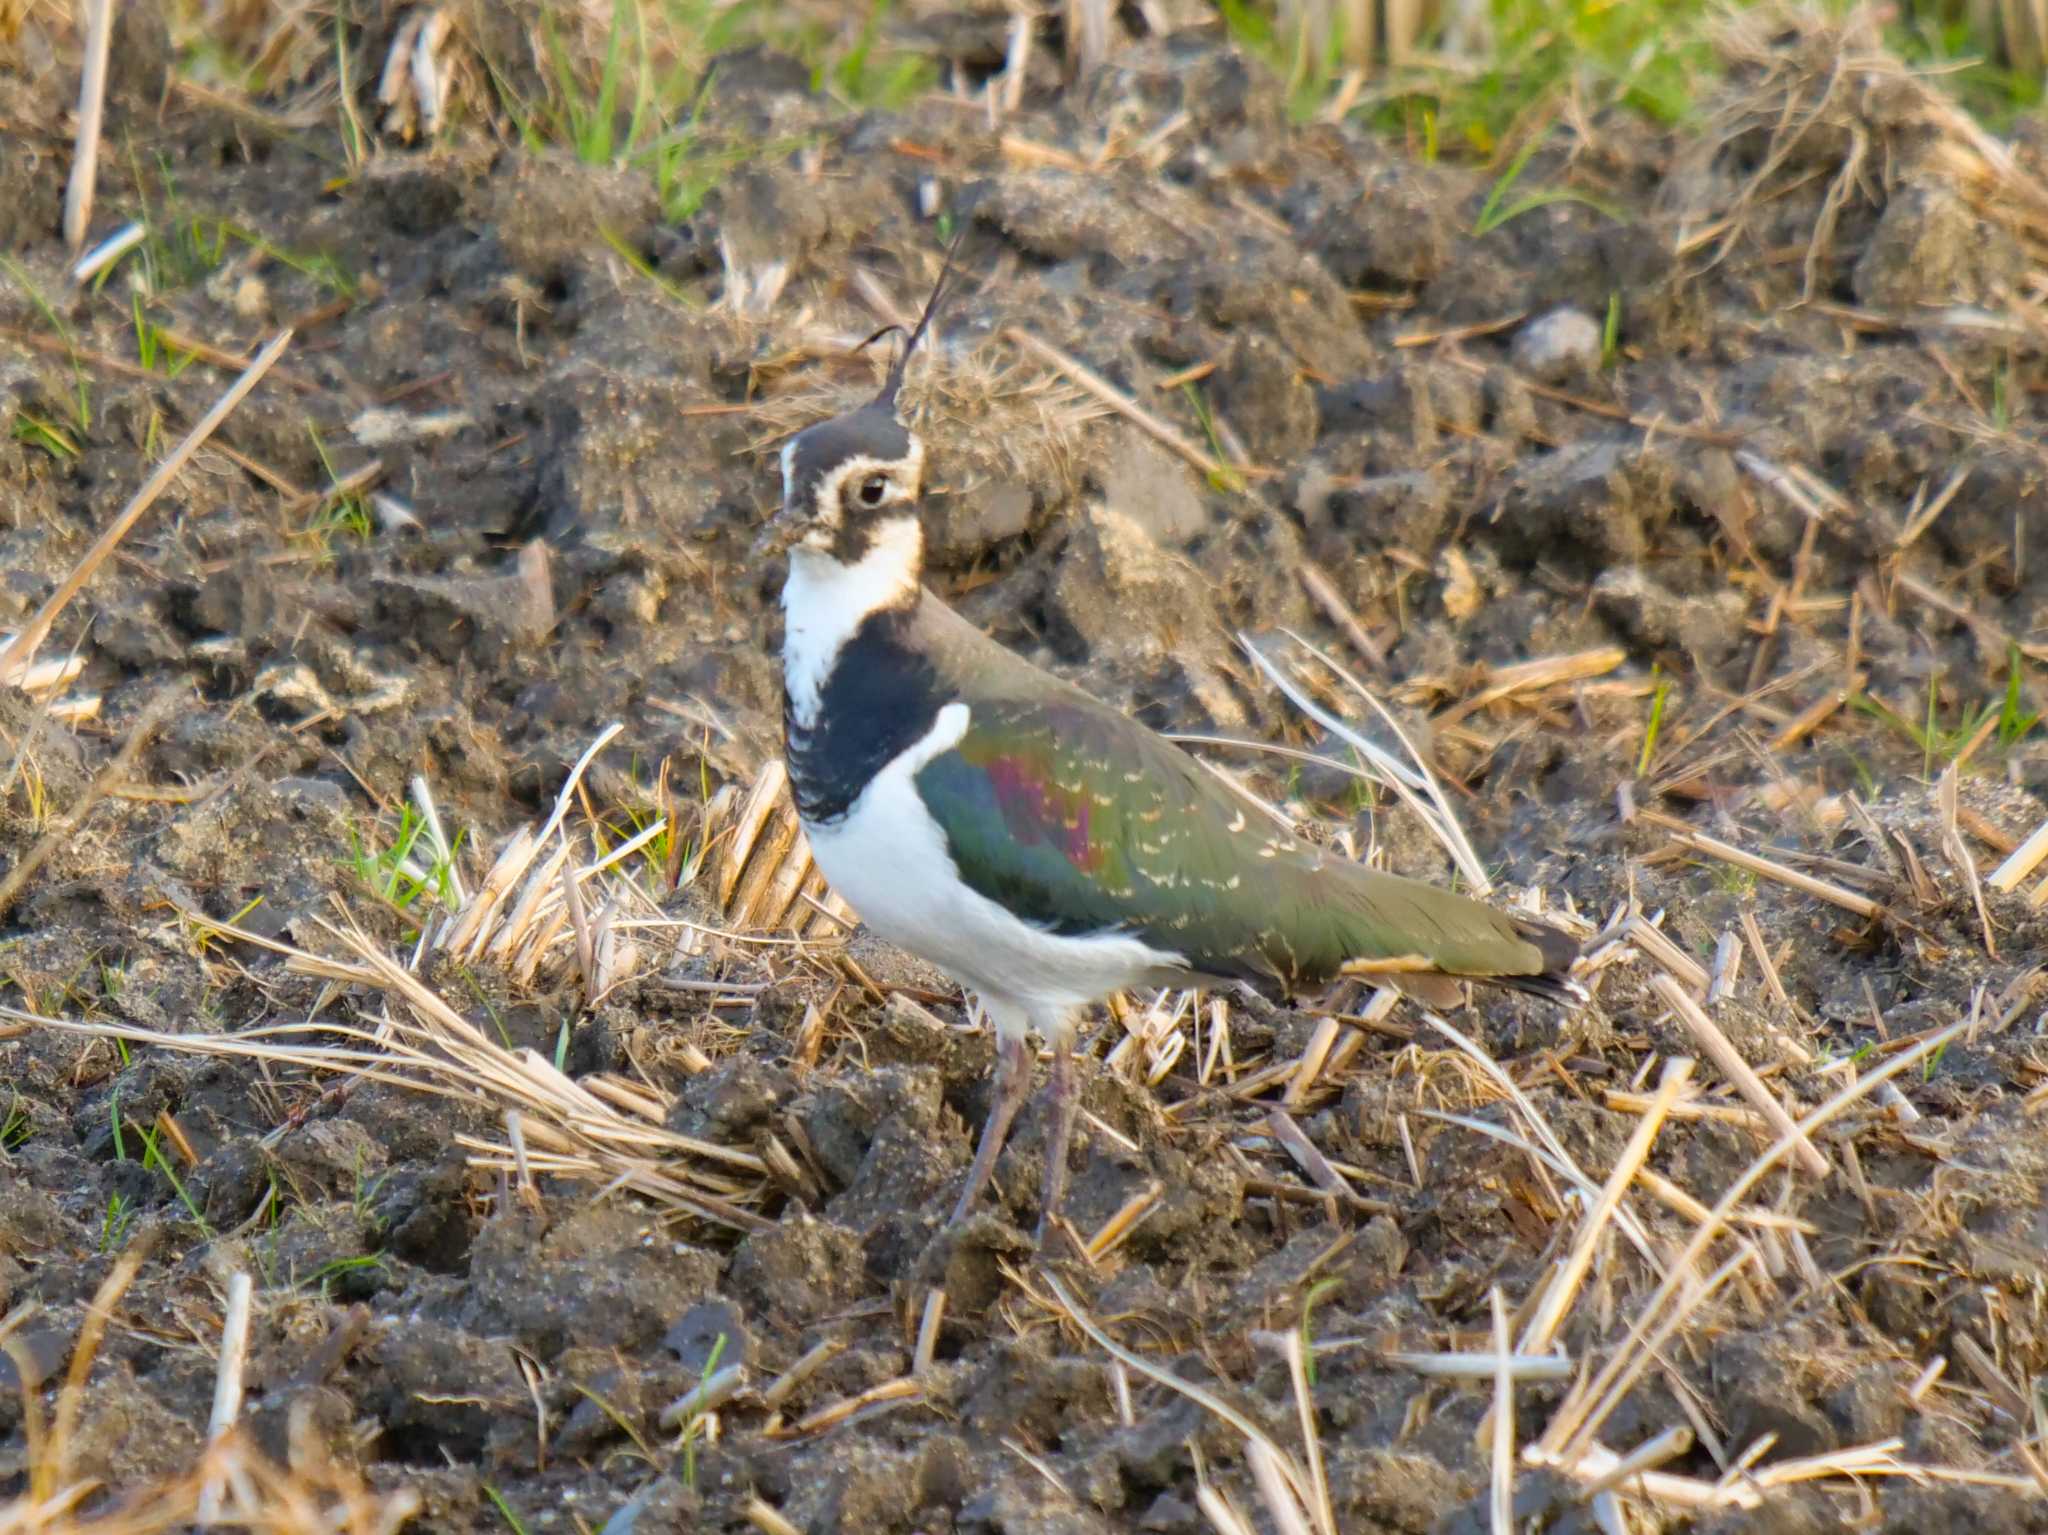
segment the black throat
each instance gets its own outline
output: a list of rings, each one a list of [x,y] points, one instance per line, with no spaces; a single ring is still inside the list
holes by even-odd
[[[820,693],[816,715],[807,728],[797,723],[785,695],[786,758],[794,799],[804,821],[825,824],[842,818],[879,771],[928,732],[950,696],[929,661],[910,646],[909,635],[916,602],[902,607],[880,610],[868,616],[837,654]]]

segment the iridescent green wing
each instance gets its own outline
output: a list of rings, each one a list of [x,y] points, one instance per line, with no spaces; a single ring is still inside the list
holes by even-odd
[[[919,771],[915,782],[967,885],[1029,922],[1066,936],[1122,932],[1184,957],[1191,971],[1287,986],[1327,979],[1348,961],[1415,957],[1457,974],[1534,974],[1543,956],[1498,912],[1445,890],[1373,872],[1280,835],[1175,746],[1085,696],[1061,694],[1050,697],[976,703],[965,736]]]
[[[1206,968],[1220,937],[1237,925],[1215,912],[1244,882],[1230,848],[1232,812],[1219,804],[1190,759],[1090,701],[978,702],[964,738],[917,773],[916,787],[944,834],[961,876],[970,887],[1033,924],[1069,937],[1121,931],[1182,955],[1196,968]],[[1254,956],[1232,956],[1225,974],[1260,969]]]

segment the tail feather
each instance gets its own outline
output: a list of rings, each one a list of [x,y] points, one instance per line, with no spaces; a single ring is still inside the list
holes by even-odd
[[[1546,1000],[1566,1008],[1570,1008],[1588,1001],[1588,994],[1583,986],[1563,973],[1545,973],[1531,976],[1505,976],[1492,978],[1495,984]]]
[[[1540,923],[1511,919],[1516,935],[1538,949],[1544,969],[1538,972],[1518,974],[1494,971],[1458,973],[1439,970],[1389,971],[1382,980],[1425,1005],[1443,1010],[1456,1005],[1465,983],[1492,985],[1533,995],[1567,1008],[1587,1001],[1587,991],[1568,974],[1581,951],[1578,942],[1561,931]]]
[[[1581,947],[1577,940],[1560,930],[1543,923],[1516,919],[1515,925],[1518,935],[1538,948],[1542,955],[1545,974],[1562,973],[1569,970],[1581,954]]]
[[[1350,975],[1394,986],[1434,1006],[1450,1005],[1465,982],[1506,986],[1568,1005],[1585,997],[1568,976],[1581,951],[1577,939],[1547,924],[1429,884],[1336,860],[1303,867],[1283,970],[1294,981]]]
[[[1517,920],[1515,926],[1518,934],[1538,949],[1542,957],[1543,970],[1538,974],[1497,977],[1497,983],[1568,1007],[1587,999],[1587,992],[1568,974],[1582,951],[1578,941],[1562,931],[1542,923]]]

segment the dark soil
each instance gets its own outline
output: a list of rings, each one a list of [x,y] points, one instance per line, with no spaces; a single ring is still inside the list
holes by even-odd
[[[662,765],[686,801],[752,780],[777,750],[777,570],[750,561],[784,433],[870,392],[880,361],[852,344],[923,302],[948,222],[971,222],[961,294],[910,394],[932,453],[936,587],[1007,644],[1164,728],[1303,740],[1302,723],[1230,643],[1293,628],[1338,654],[1422,730],[1486,865],[1596,931],[1630,898],[1700,965],[1753,913],[1790,1001],[1776,1003],[1751,953],[1715,1018],[1776,1089],[1810,1107],[1849,1081],[1830,1067],[1973,1015],[1982,1025],[1897,1082],[1918,1121],[1863,1104],[1830,1137],[1831,1179],[1768,1177],[1749,1201],[1807,1223],[1771,1239],[1778,1266],[1704,1311],[1601,1433],[1620,1452],[1689,1417],[1712,1434],[1664,1469],[1706,1478],[1767,1432],[1763,1464],[1900,1435],[1903,1461],[2025,1474],[2005,1401],[2048,1369],[2040,1315],[2048,1145],[2022,1100],[2048,1073],[2026,978],[2048,934],[2026,891],[1987,894],[1995,956],[1952,859],[1933,779],[2017,670],[2023,714],[2042,707],[2048,489],[2038,251],[1938,154],[1953,138],[1878,84],[1775,144],[1821,41],[1793,30],[1735,72],[1723,114],[1675,136],[1596,121],[1524,172],[1599,197],[1543,204],[1475,236],[1492,174],[1420,161],[1356,125],[1289,127],[1277,84],[1206,31],[1140,40],[1080,80],[1037,79],[999,143],[976,100],[850,114],[759,54],[718,73],[707,128],[805,146],[749,160],[683,225],[662,220],[653,179],[459,132],[337,172],[333,132],[171,93],[143,58],[118,72],[94,238],[146,212],[186,261],[148,317],[235,354],[294,324],[293,347],[67,611],[41,654],[84,662],[60,693],[0,693],[0,877],[67,813],[166,688],[177,702],[129,775],[0,913],[0,1004],[191,1035],[378,1010],[180,916],[199,911],[317,950],[337,899],[396,957],[414,922],[365,890],[352,849],[388,845],[413,775],[472,841],[471,883],[610,721],[626,727],[586,777],[587,804],[615,827],[651,807]],[[633,978],[588,1012],[572,973],[439,969],[430,983],[477,1024],[587,1074],[634,1076],[672,1101],[670,1128],[736,1147],[801,1142],[810,1196],[773,1194],[748,1235],[558,1179],[530,1207],[453,1139],[503,1135],[497,1115],[380,1082],[358,1086],[0,1021],[0,1304],[51,1402],[94,1293],[129,1242],[152,1243],[98,1350],[69,1468],[122,1496],[190,1466],[206,1432],[226,1274],[258,1276],[245,1421],[278,1458],[295,1415],[376,1487],[415,1486],[432,1530],[528,1529],[741,1530],[757,1497],[805,1532],[1203,1530],[1193,1455],[1253,1507],[1239,1436],[1189,1402],[1112,1368],[1031,1277],[1040,1121],[1026,1113],[983,1216],[944,1227],[986,1105],[990,1048],[942,981],[868,945],[839,958],[653,932]],[[1510,1114],[1406,1006],[1289,1111],[1368,1200],[1324,1199],[1267,1132],[1275,1095],[1197,1081],[1200,1039],[1152,1091],[1101,1063],[1123,1029],[1096,1034],[1070,1208],[1084,1235],[1156,1180],[1162,1201],[1112,1254],[1059,1272],[1114,1335],[1294,1439],[1288,1377],[1261,1329],[1367,1341],[1320,1358],[1313,1392],[1340,1530],[1484,1529],[1490,1384],[1427,1382],[1378,1352],[1487,1348],[1489,1288],[1531,1297],[1578,1222],[1527,1158],[1425,1111]],[[73,74],[0,74],[0,242],[21,264],[1,292],[0,630],[20,627],[234,371],[205,362],[140,378],[125,265],[101,291],[73,287],[56,230]],[[1698,1054],[1634,958],[1607,968],[1583,1013],[1487,994],[1456,1020],[1506,1066],[1597,1183],[1637,1123],[1601,1095],[1654,1083],[1656,1055]],[[2048,815],[2040,728],[1990,730],[1961,773],[1962,843],[1984,874]],[[1231,752],[1269,794],[1431,879],[1450,870],[1403,812],[1360,805],[1343,777]],[[2042,1505],[2002,1487],[1872,1485],[1872,1528],[2048,1529]],[[1746,1126],[1703,1117],[1668,1124],[1650,1165],[1710,1205],[1767,1142]],[[1560,1341],[1597,1367],[1655,1280],[1622,1243],[1607,1247]],[[1064,350],[1231,467],[1207,478],[1004,336],[1012,327]],[[1878,900],[1875,922],[1675,844],[1682,825]],[[1230,1001],[1238,1075],[1301,1055],[1317,1020]],[[931,1286],[948,1304],[923,1393],[800,1433],[805,1418],[907,1374]],[[1833,1529],[1860,1504],[1838,1480],[1705,1528]],[[751,1383],[683,1448],[662,1409],[732,1363]],[[1590,1529],[1573,1483],[1522,1472],[1522,1528]],[[0,1367],[0,1500],[27,1485],[18,1362]],[[1608,648],[1620,657],[1487,701],[1502,667]],[[265,480],[316,489],[378,460],[363,525]],[[1319,571],[1384,661],[1364,659],[1297,572]],[[1897,720],[1854,702],[1780,740],[1852,677]],[[701,880],[661,896],[672,915],[723,922]],[[773,1405],[759,1392],[824,1343],[838,1351]],[[1519,1437],[1541,1430],[1556,1385],[1519,1393]],[[1640,1194],[1640,1217],[1675,1248],[1691,1224]],[[1823,488],[1812,518],[1775,486],[1789,472]],[[1899,536],[1960,471],[1961,487],[1907,546]],[[738,1009],[662,980],[731,983]],[[549,601],[520,570],[542,548]]]

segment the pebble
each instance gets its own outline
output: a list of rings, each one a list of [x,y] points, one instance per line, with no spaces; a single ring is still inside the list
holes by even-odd
[[[1542,382],[1556,384],[1593,373],[1599,365],[1603,349],[1602,325],[1581,310],[1566,307],[1555,309],[1522,327],[1512,343],[1512,358],[1519,369]]]

